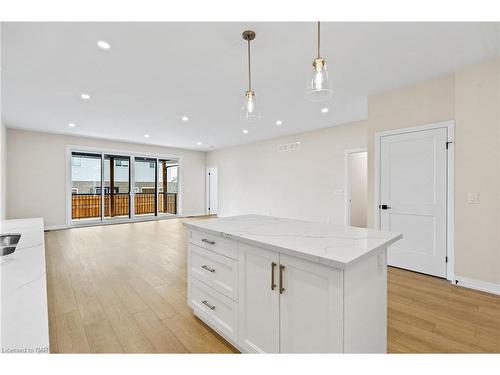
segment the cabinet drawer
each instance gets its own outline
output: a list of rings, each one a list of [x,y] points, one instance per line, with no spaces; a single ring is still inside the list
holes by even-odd
[[[237,330],[238,324],[238,304],[232,300],[195,279],[190,278],[189,283],[189,302],[195,313],[205,320],[211,327],[217,330],[228,338],[237,343],[238,334]]]
[[[188,241],[191,243],[206,249],[208,249],[234,259],[238,260],[237,246],[237,242],[217,235],[208,233],[201,231],[191,229],[189,232]]]
[[[189,275],[201,281],[230,298],[236,301],[238,300],[238,262],[233,259],[227,257],[203,248],[201,248],[193,244],[188,244],[189,271]]]

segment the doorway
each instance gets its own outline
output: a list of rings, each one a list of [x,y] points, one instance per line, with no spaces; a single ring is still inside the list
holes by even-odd
[[[367,226],[367,153],[366,149],[355,149],[345,151],[345,168],[346,172],[345,181],[345,195],[346,199],[345,204],[345,224],[348,226],[352,226],[366,228]]]
[[[377,153],[376,172],[378,191],[377,213],[378,227],[383,230],[403,233],[403,238],[388,248],[387,261],[389,265],[435,276],[450,279],[452,271],[450,267],[451,255],[452,207],[453,180],[452,175],[453,147],[453,122],[447,122],[414,128],[378,133],[376,141],[378,148]]]
[[[207,167],[206,172],[206,211],[207,215],[218,215],[218,195],[217,172],[217,167]]]

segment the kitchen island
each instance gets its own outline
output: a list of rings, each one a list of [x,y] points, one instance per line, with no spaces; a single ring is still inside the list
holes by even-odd
[[[255,215],[246,215],[186,222],[188,233],[188,303],[196,315],[242,352],[275,353],[385,353],[387,344],[387,269],[386,262],[387,246],[402,238],[401,234],[358,228]]]
[[[2,353],[49,353],[49,345],[48,316],[47,303],[46,272],[43,219],[39,218],[24,219],[0,221],[0,234],[20,234],[21,236],[14,252],[8,255],[0,257],[0,298],[1,310],[0,344],[2,348]]]

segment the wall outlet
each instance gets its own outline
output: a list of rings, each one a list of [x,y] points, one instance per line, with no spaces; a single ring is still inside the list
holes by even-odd
[[[476,192],[472,193],[468,193],[467,198],[467,202],[470,204],[479,204],[479,194]]]

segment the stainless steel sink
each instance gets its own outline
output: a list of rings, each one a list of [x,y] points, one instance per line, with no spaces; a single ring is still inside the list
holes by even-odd
[[[4,235],[0,235],[0,256],[3,256],[11,254],[15,251],[17,245],[20,240],[21,236],[20,234],[2,234]]]

